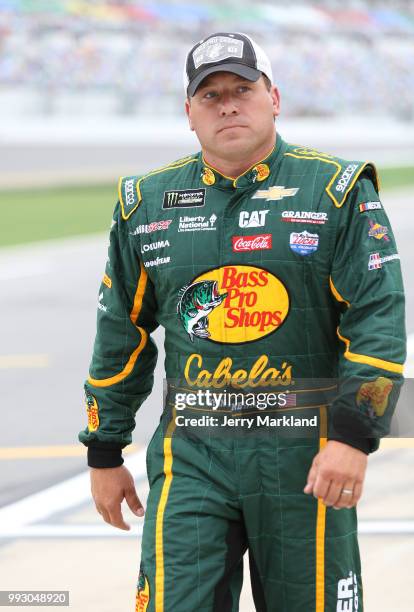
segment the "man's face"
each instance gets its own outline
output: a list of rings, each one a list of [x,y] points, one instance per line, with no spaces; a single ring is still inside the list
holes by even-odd
[[[274,141],[275,128],[274,119],[279,113],[279,92],[273,85],[269,91],[263,76],[256,83],[229,72],[219,72],[206,77],[201,83],[193,97],[186,100],[185,107],[191,129],[195,131],[204,151],[212,156],[232,160],[242,159],[262,150],[269,142],[269,151]]]

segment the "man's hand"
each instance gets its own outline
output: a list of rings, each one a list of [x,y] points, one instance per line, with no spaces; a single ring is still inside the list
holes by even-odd
[[[361,451],[341,442],[330,440],[326,445],[315,457],[308,475],[307,483],[303,491],[307,494],[312,494],[316,497],[321,499],[326,506],[332,506],[337,509],[354,507],[361,497],[368,456]]]
[[[130,530],[130,525],[125,523],[121,509],[121,504],[124,498],[132,512],[140,517],[144,516],[144,509],[137,495],[133,478],[128,469],[124,465],[114,468],[91,468],[91,489],[96,508],[106,522],[118,528],[125,530]]]

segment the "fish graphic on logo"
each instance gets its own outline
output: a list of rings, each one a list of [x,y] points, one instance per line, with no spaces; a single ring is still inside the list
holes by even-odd
[[[183,287],[180,293],[180,298],[177,307],[177,311],[184,328],[189,335],[191,341],[194,341],[194,336],[201,338],[207,338],[211,335],[208,330],[208,315],[216,308],[220,305],[227,296],[227,293],[219,294],[217,281],[204,280],[190,284],[189,286]]]

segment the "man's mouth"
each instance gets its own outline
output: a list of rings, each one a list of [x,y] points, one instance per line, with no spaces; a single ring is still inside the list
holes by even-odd
[[[222,127],[218,130],[218,134],[219,133],[226,130],[231,129],[239,128],[243,128],[248,127],[243,125],[237,124],[233,125],[226,125]]]

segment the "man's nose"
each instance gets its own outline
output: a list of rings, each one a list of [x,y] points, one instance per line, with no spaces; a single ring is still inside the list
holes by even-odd
[[[239,110],[235,100],[232,95],[228,94],[223,94],[221,98],[220,111],[220,116],[237,115]]]

